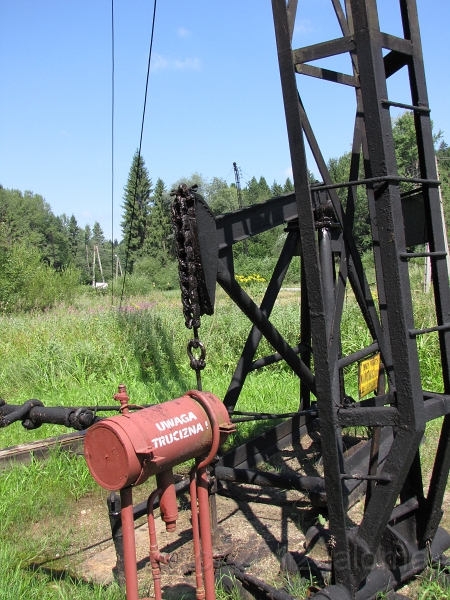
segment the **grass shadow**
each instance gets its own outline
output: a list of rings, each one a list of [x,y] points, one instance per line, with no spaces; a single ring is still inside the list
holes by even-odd
[[[119,312],[117,321],[122,333],[125,337],[138,363],[139,367],[141,380],[146,384],[156,384],[160,391],[170,396],[192,388],[192,379],[190,384],[188,379],[180,370],[177,365],[180,353],[177,349],[173,330],[170,324],[160,312],[156,313],[150,309],[141,311],[124,310]]]

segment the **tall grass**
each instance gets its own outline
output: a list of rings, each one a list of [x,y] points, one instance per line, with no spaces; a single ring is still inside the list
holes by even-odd
[[[121,308],[112,305],[108,296],[98,294],[80,295],[70,303],[62,303],[49,310],[2,316],[0,320],[0,364],[0,396],[10,403],[21,403],[30,398],[38,398],[48,405],[74,406],[113,403],[111,397],[120,382],[126,383],[132,402],[139,404],[161,402],[178,396],[195,386],[195,376],[188,363],[186,345],[192,334],[184,325],[178,290],[127,299]],[[0,570],[0,598],[94,598],[115,600],[123,597],[117,587],[102,588],[67,579],[58,579],[43,570],[31,573],[27,568],[33,556],[43,557],[61,541],[61,532],[55,532],[44,540],[34,540],[25,533],[38,521],[64,516],[76,499],[99,490],[88,473],[83,459],[55,453],[47,462],[15,467],[0,475],[0,558],[8,567]],[[251,326],[239,309],[219,291],[214,316],[202,318],[200,337],[206,347],[207,368],[202,372],[203,388],[224,397]],[[299,400],[299,380],[284,363],[280,362],[267,369],[249,374],[238,405],[240,410],[297,411]],[[347,354],[366,346],[372,341],[352,295],[347,293],[341,330],[343,353]],[[271,320],[292,346],[299,342],[299,297],[286,294],[275,304]],[[424,388],[439,391],[442,386],[437,335],[417,339]],[[60,427],[47,425],[30,432],[24,431],[18,423],[0,431],[0,448],[63,433]],[[416,327],[434,325],[430,299],[413,280],[415,320]],[[265,424],[241,423],[233,441],[239,443],[248,436],[257,434]],[[357,367],[345,370],[346,392],[357,398]],[[256,283],[248,288],[250,295],[260,301],[264,287]],[[271,354],[273,350],[263,339],[255,357]],[[433,421],[430,431],[435,438],[438,423]],[[412,269],[413,275],[419,277],[419,271]]]

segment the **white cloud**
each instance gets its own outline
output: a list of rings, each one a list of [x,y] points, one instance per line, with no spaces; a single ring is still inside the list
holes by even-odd
[[[316,30],[315,29],[312,23],[309,19],[297,19],[294,29],[294,35],[302,35],[314,32]]]
[[[285,170],[284,174],[287,175],[285,176],[291,178],[292,181],[293,177],[293,172],[292,167],[289,167]]]
[[[152,59],[152,66],[153,70],[173,69],[182,70],[200,70],[200,60],[197,58],[186,58],[182,60],[180,59],[172,58],[154,53]]]
[[[181,27],[177,29],[177,35],[181,38],[186,38],[191,36],[192,34],[192,32],[183,27]]]

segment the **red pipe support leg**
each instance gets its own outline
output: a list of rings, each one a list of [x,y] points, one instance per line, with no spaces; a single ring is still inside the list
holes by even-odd
[[[190,491],[191,503],[192,523],[194,550],[196,581],[196,600],[205,600],[205,591],[203,582],[200,541],[199,520],[197,504],[196,472],[195,465],[190,472]]]
[[[137,575],[136,552],[135,542],[134,523],[132,496],[132,488],[128,487],[120,490],[122,527],[123,535],[124,557],[126,585],[126,600],[139,600]]]
[[[205,584],[206,600],[216,600],[215,590],[214,571],[212,542],[209,507],[208,479],[207,478],[206,465],[197,470],[197,490],[199,507],[200,523],[200,530],[203,564],[203,571]]]
[[[153,504],[156,497],[161,494],[161,489],[156,489],[149,497],[147,504],[148,525],[150,542],[150,559],[152,571],[152,575],[154,586],[154,596],[155,600],[162,600],[161,579],[161,575],[160,562],[168,563],[169,557],[165,557],[160,554],[157,543],[155,523],[153,509]]]
[[[176,522],[178,519],[178,508],[176,494],[174,484],[174,478],[172,469],[168,469],[157,474],[156,477],[157,486],[160,490],[160,506],[161,518],[166,524],[166,531],[173,532],[176,530]]]

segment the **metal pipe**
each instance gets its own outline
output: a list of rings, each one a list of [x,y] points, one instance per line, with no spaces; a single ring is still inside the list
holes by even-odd
[[[172,469],[168,469],[156,475],[157,486],[160,490],[159,499],[161,518],[166,524],[166,532],[174,532],[176,529],[176,522],[178,519],[178,510],[176,494]]]
[[[374,342],[374,343],[365,348],[341,358],[338,361],[338,368],[341,369],[350,365],[375,352],[379,351],[379,346],[378,342]]]
[[[374,427],[372,431],[372,436],[369,460],[369,467],[368,474],[371,476],[376,476],[378,470],[379,454],[381,442],[381,427]],[[377,396],[381,396],[385,394],[386,388],[386,377],[383,363],[381,363],[379,370],[377,392]],[[375,488],[376,482],[368,480],[366,491],[365,506],[366,511]]]
[[[284,360],[282,356],[278,353],[274,353],[274,354],[263,357],[254,361],[249,369],[249,372],[271,365]],[[302,354],[307,351],[307,352],[311,352],[311,347],[307,344],[301,343],[301,344],[294,346],[293,349],[296,354]]]
[[[220,445],[220,431],[219,422],[216,414],[211,405],[208,395],[194,391],[189,391],[186,395],[191,396],[199,402],[206,412],[209,418],[212,430],[212,437],[211,448],[207,456],[203,460],[196,458],[197,488],[201,544],[203,563],[203,576],[206,596],[206,600],[216,600],[215,589],[213,557],[212,541],[210,521],[209,500],[209,488],[206,468],[216,455]]]
[[[283,590],[279,590],[263,581],[257,578],[242,572],[238,569],[234,569],[233,571],[236,578],[242,582],[247,584],[258,590],[262,590],[267,597],[273,600],[295,600],[295,597],[291,595],[287,592]]]
[[[323,286],[324,307],[326,323],[327,335],[329,340],[334,313],[335,299],[335,279],[333,259],[333,255],[331,247],[331,230],[327,227],[323,227],[319,229],[319,250],[321,274]]]
[[[411,178],[395,175],[383,175],[383,176],[368,178],[340,183],[325,185],[311,186],[311,189],[328,190],[355,186],[374,183],[392,182],[399,183],[401,182],[410,183],[436,185],[441,185],[441,181],[436,179]]]
[[[147,508],[147,516],[150,544],[150,550],[149,555],[151,564],[154,587],[154,594],[155,600],[162,600],[161,579],[161,573],[160,564],[162,556],[160,555],[157,543],[155,523],[153,507],[153,503],[156,496],[161,495],[161,490],[158,488],[152,492],[148,499]]]
[[[199,468],[197,466],[197,490],[199,510],[200,531],[203,563],[203,574],[205,586],[206,600],[216,600],[215,590],[214,571],[212,542],[210,523],[208,483],[206,465]]]
[[[126,600],[139,600],[137,574],[136,553],[134,527],[134,523],[132,499],[132,487],[120,489],[121,509],[124,555],[126,586]]]
[[[282,489],[295,489],[299,491],[310,492],[321,494],[325,494],[325,480],[321,477],[294,475],[288,475],[259,471],[255,471],[244,469],[237,469],[218,465],[216,468],[216,476],[218,480],[231,482],[242,483],[264,487],[274,487]]]
[[[203,581],[201,557],[199,523],[197,501],[196,476],[196,467],[194,466],[190,472],[190,492],[191,502],[192,524],[195,563],[196,581],[196,600],[205,600],[205,591]]]

